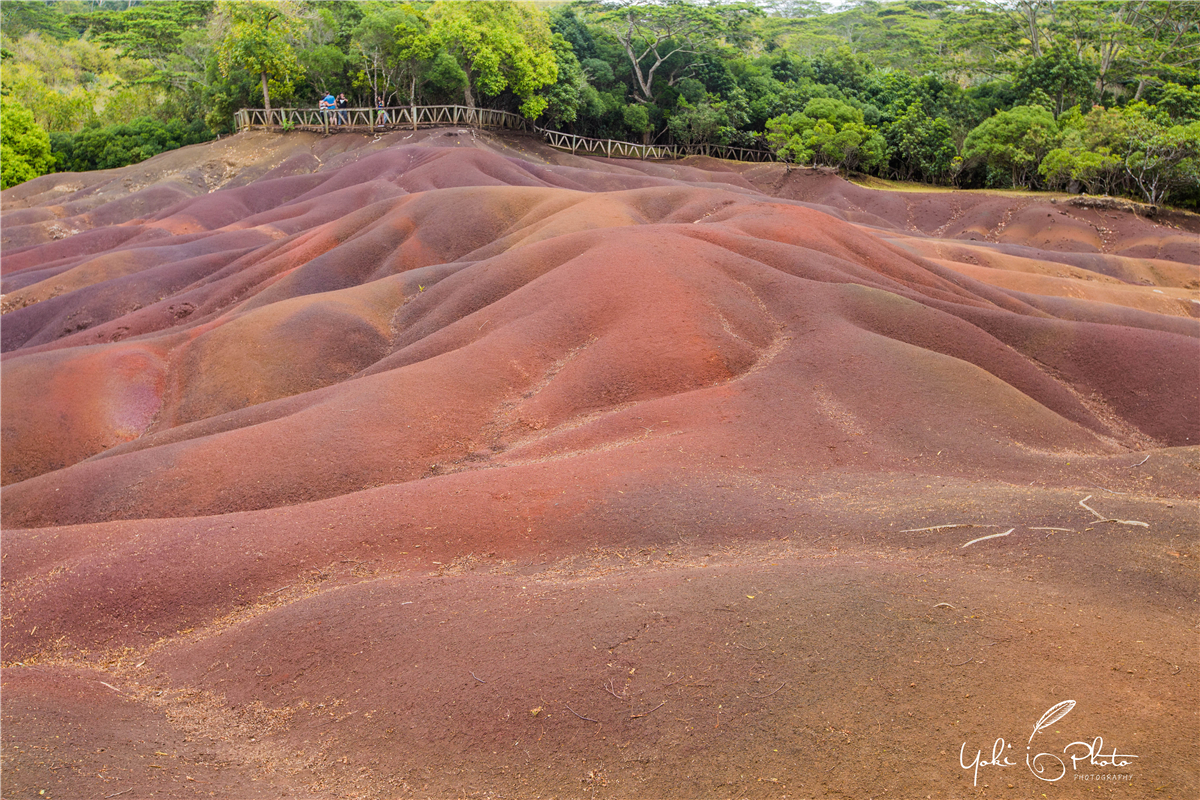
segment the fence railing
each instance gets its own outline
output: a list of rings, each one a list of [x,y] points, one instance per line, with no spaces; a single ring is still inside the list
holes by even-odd
[[[399,106],[382,108],[352,108],[329,110],[310,108],[242,109],[235,114],[235,126],[239,132],[252,129],[293,129],[329,131],[350,129],[387,130],[460,125],[521,130],[528,130],[532,127],[523,116],[509,112],[453,105],[438,106]]]
[[[676,147],[664,145],[646,145],[611,139],[595,139],[562,132],[539,128],[535,126],[535,130],[543,135],[547,143],[554,148],[571,152],[614,157],[648,159],[667,159],[680,157]]]
[[[310,108],[243,109],[234,114],[237,132],[254,129],[320,131],[328,134],[331,130],[375,132],[426,127],[465,126],[530,131],[541,135],[550,147],[572,153],[610,157],[648,159],[677,159],[692,155],[702,155],[725,159],[761,162],[778,160],[772,151],[704,143],[693,145],[649,145],[611,139],[597,139],[541,128],[520,115],[511,112],[455,105],[433,106],[395,106],[382,108],[353,108],[330,110]]]

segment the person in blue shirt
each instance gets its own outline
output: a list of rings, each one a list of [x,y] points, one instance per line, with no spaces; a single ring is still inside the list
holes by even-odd
[[[332,93],[329,93],[321,100],[320,107],[323,113],[325,123],[328,124],[333,111],[336,107],[336,101]]]

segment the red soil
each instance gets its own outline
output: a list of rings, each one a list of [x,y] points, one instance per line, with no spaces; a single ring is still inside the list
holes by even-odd
[[[1200,797],[1196,637],[1200,414],[1200,223],[1181,212],[1155,217],[984,193],[899,193],[863,189],[826,173],[722,162],[645,163],[571,157],[527,140],[455,130],[381,137],[252,134],[173,152],[121,171],[44,177],[3,193],[3,531],[4,797],[211,796],[966,797]],[[1067,744],[1096,738],[1138,758],[1126,767],[1068,759]],[[1064,779],[1045,783],[1026,769],[1019,749],[1037,744],[1067,761]],[[961,768],[1000,736],[1013,745],[1015,767]],[[1042,712],[1070,698],[1072,713],[1026,742]]]

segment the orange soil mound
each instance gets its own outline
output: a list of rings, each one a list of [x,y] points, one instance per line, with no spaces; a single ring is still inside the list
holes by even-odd
[[[1043,620],[1062,635],[1119,609],[1125,637],[1143,630],[1172,668],[1198,669],[1184,642],[1195,605],[1197,446],[1200,441],[1200,255],[1189,217],[1153,221],[1111,210],[1065,208],[1032,198],[874,192],[821,173],[695,159],[676,164],[628,163],[560,155],[527,138],[499,139],[468,131],[426,131],[379,138],[253,135],[183,150],[110,174],[46,176],[3,195],[3,551],[6,747],[31,788],[54,772],[20,743],[81,715],[130,702],[129,730],[162,735],[175,775],[197,770],[199,740],[216,748],[201,777],[237,795],[259,777],[289,790],[373,795],[603,791],[626,797],[736,795],[747,758],[798,796],[937,788],[952,796],[971,787],[943,750],[958,736],[928,714],[956,685],[917,652],[900,605],[869,623],[843,609],[804,637],[770,625],[828,607],[879,610],[926,568],[996,616],[1030,587],[1011,577],[977,593],[968,575],[999,561],[1090,612],[1083,623]],[[1012,682],[1012,725],[1026,725],[1018,699],[1054,686],[1104,688],[1095,704],[1123,702],[1107,668],[1074,642],[1017,679],[996,662],[981,671]],[[858,739],[855,759],[900,742],[877,729],[902,710],[913,721],[914,762],[841,773],[838,741]],[[911,700],[842,729],[819,713],[844,713],[856,701],[835,674],[896,692],[921,682]],[[1181,765],[1196,755],[1194,737],[1137,742],[1161,761],[1142,776],[1185,795],[1198,786]],[[767,741],[812,736],[834,776],[816,779]],[[765,592],[774,598],[760,617],[708,620],[708,611]],[[665,621],[662,646],[612,670],[617,650]],[[626,721],[577,707],[610,678],[608,701],[630,704]],[[814,712],[800,719],[761,703],[780,682]],[[1115,708],[1092,708],[1090,722],[1134,737],[1139,728]],[[718,546],[729,556],[702,590],[685,589]],[[1160,705],[1196,694],[1166,681],[1143,687]],[[110,767],[135,780],[140,752],[114,747]],[[967,571],[955,559],[964,542],[1008,528],[1010,537],[971,545]],[[965,647],[969,624],[935,635],[947,649]],[[99,769],[96,757],[72,743],[56,756]],[[1086,529],[1105,531],[1105,554],[1077,547]],[[1124,523],[1076,504],[1098,494]],[[981,526],[946,544],[943,522]],[[741,683],[710,691],[713,675],[741,671]],[[906,653],[862,670],[881,646]],[[34,666],[72,688],[53,694]],[[659,695],[630,676],[653,671]],[[755,640],[730,650],[742,624]],[[1031,547],[1050,560],[1026,570]],[[74,787],[107,788],[80,773]],[[673,710],[646,721],[660,699]],[[1165,725],[1165,709],[1138,724]]]

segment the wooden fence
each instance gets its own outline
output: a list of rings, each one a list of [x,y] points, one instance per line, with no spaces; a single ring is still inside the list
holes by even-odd
[[[529,130],[533,127],[522,116],[509,112],[453,105],[437,106],[400,106],[383,108],[353,108],[330,110],[307,108],[243,109],[235,113],[235,126],[239,132],[252,129],[286,130],[375,132],[381,130],[413,129],[424,127],[467,126],[516,130]]]
[[[520,115],[510,112],[454,105],[434,106],[396,106],[383,108],[352,108],[326,111],[311,108],[243,109],[234,114],[237,132],[254,129],[267,130],[301,130],[328,133],[332,131],[373,133],[393,130],[456,126],[528,131],[540,134],[550,147],[577,154],[610,157],[648,159],[677,159],[692,155],[702,155],[725,159],[760,162],[778,160],[772,151],[712,144],[684,145],[647,145],[611,139],[597,139],[541,128]]]

